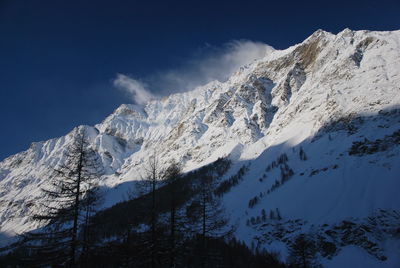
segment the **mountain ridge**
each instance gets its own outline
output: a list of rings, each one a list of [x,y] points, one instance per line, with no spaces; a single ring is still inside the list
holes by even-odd
[[[399,186],[397,177],[399,153],[398,143],[384,151],[355,158],[347,154],[354,142],[362,142],[363,138],[374,141],[392,135],[399,128],[400,82],[400,31],[378,32],[344,30],[336,35],[320,30],[315,32],[303,42],[284,50],[271,51],[264,57],[242,67],[225,82],[214,81],[190,91],[151,101],[143,107],[124,103],[99,124],[93,127],[85,126],[90,142],[99,154],[106,172],[98,182],[109,189],[104,208],[123,199],[124,189],[117,189],[120,184],[142,178],[147,156],[156,149],[162,166],[166,166],[172,159],[182,163],[185,171],[196,169],[221,157],[229,157],[236,163],[223,179],[231,175],[244,162],[251,162],[253,167],[242,183],[222,198],[233,223],[239,221],[237,236],[249,243],[260,232],[246,225],[244,219],[257,216],[260,212],[246,206],[250,198],[259,194],[260,187],[271,189],[273,181],[280,176],[279,169],[265,172],[269,163],[284,153],[289,157],[288,164],[295,174],[285,185],[263,196],[258,207],[269,209],[280,208],[285,218],[302,218],[309,222],[322,223],[318,218],[335,220],[348,217],[352,212],[346,208],[346,202],[353,203],[358,218],[367,217],[377,209],[400,209],[395,203],[396,197],[392,189],[385,197],[385,190]],[[50,175],[51,168],[63,162],[62,149],[74,138],[71,131],[66,136],[32,144],[28,150],[7,158],[0,162],[1,205],[0,210],[0,232],[6,234],[27,231],[37,227],[29,221],[27,216],[39,197],[39,188],[46,183],[45,177]],[[363,200],[368,197],[358,187],[370,192],[374,199],[364,206],[358,201],[350,198],[352,190]],[[288,204],[291,197],[309,209],[315,209],[313,216],[303,208],[298,214],[293,206]],[[320,179],[338,191],[346,189],[345,193],[336,195],[315,179]],[[384,186],[380,187],[372,176],[378,176],[379,172],[385,175]],[[309,200],[293,192],[295,185],[310,195]],[[308,162],[297,158],[300,148],[309,156]],[[330,199],[319,207],[314,203],[325,195]],[[360,179],[366,175],[370,184],[375,186],[375,192]],[[272,180],[265,182],[253,182],[264,175]],[[341,177],[341,184],[331,181],[334,177]],[[332,213],[324,213],[330,207]],[[371,173],[367,174],[361,168]]]

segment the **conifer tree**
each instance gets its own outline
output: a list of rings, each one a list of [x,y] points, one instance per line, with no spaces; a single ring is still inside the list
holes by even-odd
[[[135,252],[137,260],[135,261],[152,268],[158,267],[160,263],[161,245],[162,243],[160,235],[159,210],[159,202],[158,189],[163,179],[163,174],[160,167],[156,153],[155,152],[149,156],[145,170],[145,176],[140,183],[139,188],[140,194],[147,197],[148,202],[145,202],[145,207],[148,217],[148,221],[147,223],[149,230],[142,234],[140,241],[133,241],[130,243],[142,245],[140,252]]]
[[[65,148],[62,163],[55,168],[48,187],[42,189],[43,195],[43,201],[40,212],[33,215],[33,220],[46,224],[41,230],[32,232],[24,235],[25,243],[32,249],[34,261],[42,265],[61,265],[70,267],[74,267],[78,266],[78,257],[89,254],[91,238],[91,218],[100,199],[98,189],[94,180],[102,174],[102,167],[97,153],[90,146],[88,142],[86,133],[84,128],[76,128],[73,134],[73,141]]]
[[[179,197],[177,195],[179,194],[176,183],[180,179],[181,173],[181,168],[179,164],[174,161],[167,169],[165,173],[165,181],[167,184],[168,197],[169,201],[170,215],[169,228],[170,229],[169,236],[169,249],[168,247],[169,255],[169,267],[176,267],[176,258],[178,243],[177,238],[179,229],[177,215],[178,204],[177,202]]]
[[[198,193],[197,198],[187,207],[187,214],[200,238],[201,256],[201,267],[207,267],[207,258],[209,257],[209,253],[207,249],[207,242],[210,237],[216,238],[226,236],[231,231],[224,228],[227,224],[227,220],[224,216],[224,211],[220,201],[214,193],[215,188],[213,174],[207,173],[201,179],[198,188]]]

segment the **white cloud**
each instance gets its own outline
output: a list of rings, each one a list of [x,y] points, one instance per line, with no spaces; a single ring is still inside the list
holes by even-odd
[[[121,74],[120,73],[113,84],[129,93],[137,104],[145,104],[147,101],[156,97],[154,94],[150,93],[147,89],[151,89],[152,92],[157,92],[157,95],[168,95],[172,93],[191,90],[198,86],[203,85],[211,81],[216,80],[223,82],[231,75],[242,66],[250,63],[255,60],[263,57],[275,49],[263,43],[246,40],[235,40],[225,44],[221,47],[217,47],[207,44],[202,48],[191,58],[186,60],[176,68],[155,73],[148,76],[142,79],[144,83]]]
[[[147,78],[148,83],[152,85],[156,90],[165,94],[169,94],[172,92],[178,92],[190,90],[197,86],[203,85],[211,81],[216,80],[223,82],[231,75],[242,66],[248,64],[256,59],[260,59],[273,50],[273,48],[263,43],[244,40],[234,40],[220,47],[215,47],[207,45],[196,54],[192,59],[188,60],[178,68],[157,73]]]
[[[146,89],[146,85],[144,83],[132,78],[122,74],[118,74],[116,79],[115,79],[113,83],[115,87],[126,92],[130,96],[134,103],[141,105],[145,104],[152,99],[156,98],[156,96]]]
[[[215,52],[206,57],[195,62],[198,66],[200,72],[205,80],[215,80],[224,81],[235,71],[242,66],[248,64],[257,59],[264,57],[267,53],[272,51],[273,48],[263,43],[246,40],[235,40],[226,44],[221,48],[214,48]]]

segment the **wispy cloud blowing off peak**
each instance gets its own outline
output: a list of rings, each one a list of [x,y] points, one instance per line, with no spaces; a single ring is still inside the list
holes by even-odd
[[[134,103],[142,105],[155,98],[177,92],[182,92],[191,90],[198,86],[203,85],[211,81],[216,80],[223,82],[228,79],[231,74],[236,71],[239,67],[261,58],[274,49],[263,43],[246,40],[234,40],[220,47],[208,45],[198,51],[198,53],[176,68],[163,71],[152,74],[140,80],[135,79],[119,73],[114,81],[114,85],[118,88],[128,93]]]
[[[122,74],[117,74],[117,78],[115,79],[113,83],[115,87],[124,91],[130,96],[134,103],[141,105],[145,104],[149,101],[156,98],[150,91],[146,89],[146,84],[137,80]]]

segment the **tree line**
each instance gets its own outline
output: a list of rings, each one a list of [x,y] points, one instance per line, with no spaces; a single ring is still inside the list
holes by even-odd
[[[104,172],[98,153],[91,147],[84,129],[76,129],[73,142],[65,148],[63,164],[55,167],[47,187],[43,189],[41,209],[32,215],[32,220],[42,223],[43,227],[28,233],[22,234],[19,241],[7,249],[8,253],[0,257],[0,262],[10,267],[169,267],[243,267],[251,263],[251,267],[283,267],[276,255],[265,252],[253,252],[242,243],[234,239],[231,235],[234,230],[225,217],[219,195],[214,190],[218,188],[217,181],[230,167],[230,160],[220,159],[209,165],[183,175],[179,163],[173,162],[166,169],[162,169],[155,154],[149,157],[145,177],[142,181],[142,194],[101,211],[95,211],[102,200],[102,192],[97,183]]]

